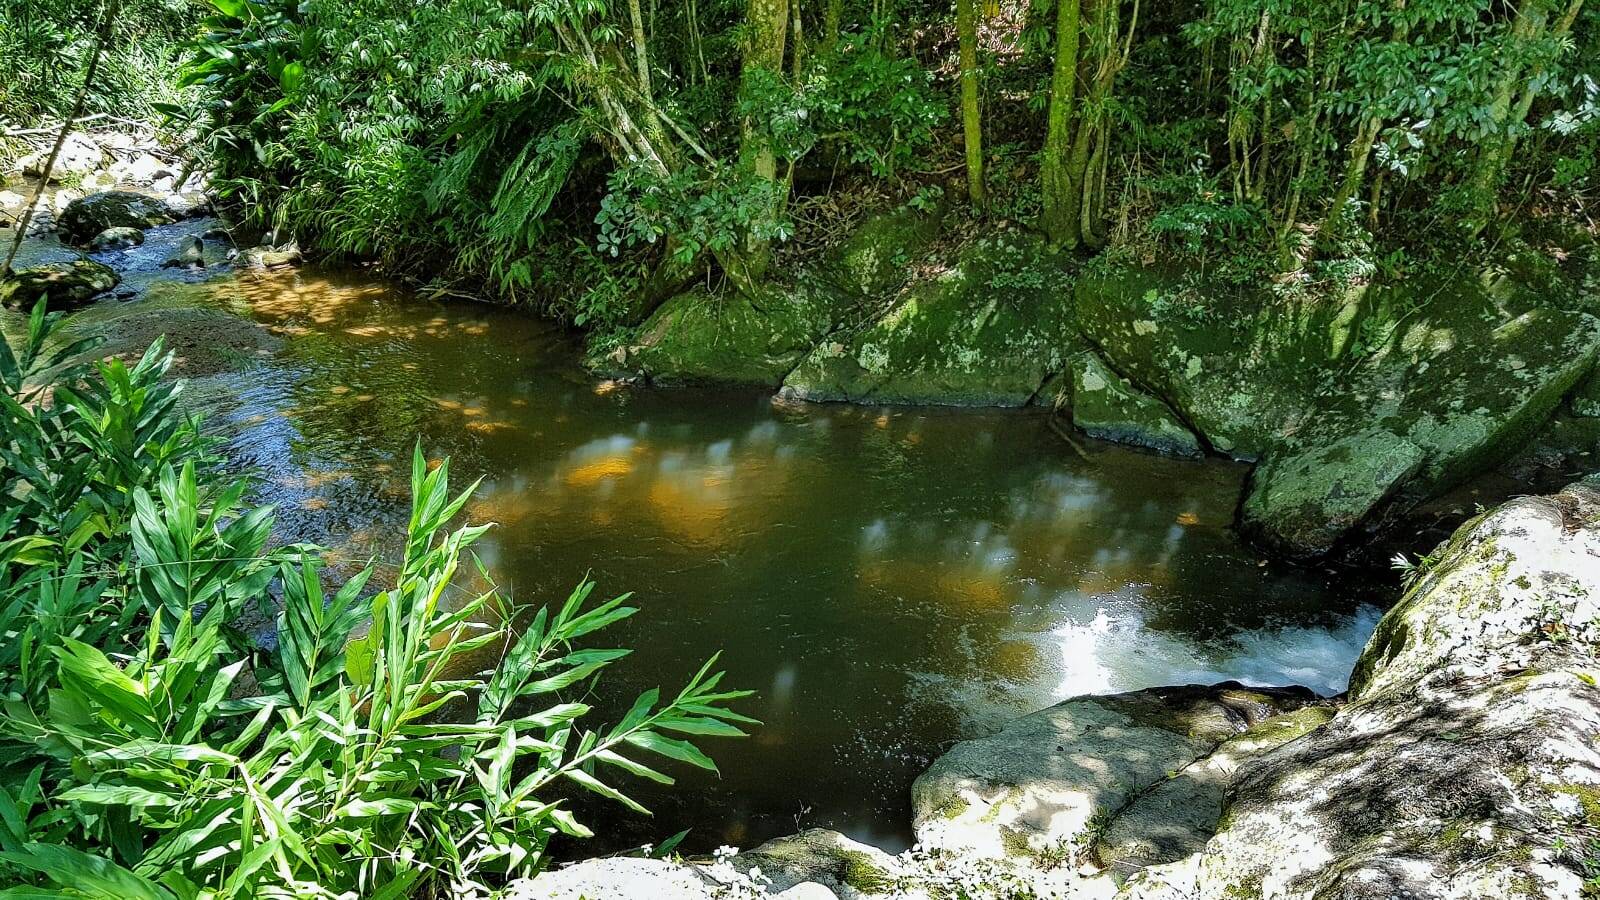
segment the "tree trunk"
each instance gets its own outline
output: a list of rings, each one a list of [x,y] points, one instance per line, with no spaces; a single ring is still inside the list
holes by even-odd
[[[1041,184],[1043,207],[1040,224],[1050,242],[1059,246],[1075,247],[1080,240],[1078,206],[1082,193],[1069,177],[1068,164],[1076,118],[1076,85],[1079,60],[1080,14],[1079,0],[1057,0],[1056,49],[1049,99],[1047,129],[1041,164]]]
[[[786,38],[789,25],[789,0],[747,0],[747,35],[742,68],[742,89],[748,96],[762,80],[782,77]],[[772,191],[773,197],[767,215],[773,218],[777,216],[778,188],[776,158],[768,126],[747,116],[742,124],[740,159],[743,165]],[[742,287],[750,287],[764,275],[770,259],[770,247],[766,239],[754,234],[747,234],[740,271],[730,273]]]
[[[980,104],[979,77],[977,67],[977,0],[956,0],[963,124],[969,197],[975,208],[982,209],[985,198],[985,185]]]

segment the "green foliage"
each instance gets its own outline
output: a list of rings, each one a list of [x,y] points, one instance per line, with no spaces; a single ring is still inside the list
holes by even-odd
[[[591,726],[583,698],[605,669],[629,651],[586,646],[596,633],[638,612],[624,597],[591,604],[592,583],[583,583],[561,604],[528,611],[511,605],[492,587],[468,593],[458,572],[487,525],[449,529],[476,487],[450,492],[448,460],[431,467],[417,448],[412,467],[412,507],[403,556],[390,581],[374,591],[375,567],[331,586],[319,547],[270,545],[272,510],[245,505],[246,485],[206,474],[205,441],[174,413],[159,346],[131,371],[109,361],[91,370],[67,365],[83,344],[47,351],[56,323],[40,306],[20,347],[0,345],[7,499],[0,550],[0,761],[0,865],[1,897],[188,898],[397,896],[477,891],[542,868],[551,838],[591,834],[563,803],[563,792],[582,789],[644,813],[618,782],[631,777],[671,784],[666,765],[716,771],[699,740],[741,736],[752,721],[727,707],[748,692],[724,690],[711,660],[673,696],[647,690],[615,724]],[[263,647],[233,627],[244,613],[258,608],[276,615],[277,640]],[[52,390],[38,381],[49,375],[65,379]]]
[[[36,125],[43,120],[59,121],[78,88],[93,44],[100,2],[67,3],[60,0],[9,0],[0,6],[0,126]],[[84,109],[84,115],[106,114],[152,122],[158,117],[158,106],[182,103],[183,95],[177,88],[177,72],[181,58],[181,45],[196,20],[195,6],[187,0],[123,0],[117,6],[112,35]]]

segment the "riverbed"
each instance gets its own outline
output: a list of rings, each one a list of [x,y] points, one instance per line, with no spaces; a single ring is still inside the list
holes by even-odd
[[[160,270],[165,247],[213,223],[191,221],[152,230],[144,248],[96,256],[122,270],[133,298],[103,301],[74,316],[78,331],[110,336],[110,349],[129,353],[166,331],[193,410],[204,413],[237,470],[255,475],[260,500],[277,505],[279,538],[324,542],[346,559],[391,566],[405,520],[410,452],[418,439],[431,460],[449,456],[457,485],[481,479],[466,516],[496,525],[478,551],[503,592],[524,605],[559,601],[586,576],[607,596],[631,591],[640,614],[599,637],[603,645],[633,647],[590,698],[611,713],[645,687],[673,688],[718,651],[730,684],[759,692],[739,708],[764,722],[746,742],[709,742],[720,777],[684,770],[678,788],[634,791],[657,815],[647,820],[586,802],[584,811],[605,837],[584,850],[616,849],[692,829],[688,847],[747,846],[800,827],[828,826],[892,850],[909,843],[909,783],[948,744],[1073,694],[1230,679],[1338,693],[1379,612],[1367,602],[1383,592],[1271,562],[1240,543],[1230,528],[1246,467],[1218,460],[1180,461],[1084,440],[1078,452],[1051,429],[1045,413],[802,404],[755,392],[668,390],[596,380],[581,369],[576,337],[525,313],[462,301],[435,302],[363,271],[231,272],[217,244],[206,271]],[[29,242],[33,261],[60,252],[45,241]]]

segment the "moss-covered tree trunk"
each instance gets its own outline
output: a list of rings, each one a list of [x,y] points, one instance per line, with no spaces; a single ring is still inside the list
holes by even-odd
[[[974,206],[981,209],[984,203],[985,189],[979,85],[977,61],[977,0],[956,0],[962,111],[969,199]]]
[[[1525,120],[1538,93],[1537,76],[1543,73],[1543,60],[1532,59],[1535,46],[1543,40],[1564,40],[1581,10],[1584,0],[1571,0],[1560,16],[1552,21],[1553,3],[1549,0],[1522,0],[1517,9],[1510,36],[1501,53],[1501,72],[1491,106],[1491,136],[1481,143],[1472,178],[1472,198],[1476,209],[1467,226],[1473,235],[1480,233],[1493,215],[1497,192],[1515,146],[1518,129]]]
[[[787,32],[789,27],[789,0],[747,0],[746,39],[742,67],[741,92],[747,103],[759,98],[775,80],[782,77]],[[770,191],[766,216],[774,218],[778,215],[780,202],[776,155],[768,125],[759,118],[760,109],[753,109],[742,120],[740,157],[741,165]],[[768,223],[758,221],[747,235],[739,262],[730,274],[742,287],[748,287],[763,278],[770,260],[770,242],[759,234],[760,226]]]
[[[1075,247],[1079,242],[1081,191],[1071,178],[1069,167],[1076,113],[1080,28],[1080,0],[1057,0],[1056,47],[1048,106],[1047,131],[1042,153],[1041,172],[1042,213],[1040,225],[1050,241],[1058,246]]]

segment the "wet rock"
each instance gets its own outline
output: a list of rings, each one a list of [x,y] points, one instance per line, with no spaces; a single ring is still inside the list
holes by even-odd
[[[1356,666],[1348,704],[1326,726],[1258,758],[1238,780],[1226,804],[1221,826],[1199,857],[1150,871],[1131,882],[1127,898],[1214,900],[1241,897],[1575,898],[1586,895],[1586,848],[1600,822],[1600,759],[1592,740],[1600,730],[1600,694],[1594,665],[1600,642],[1600,484],[1581,484],[1553,496],[1517,499],[1462,527],[1379,626]]]
[[[239,253],[236,259],[239,264],[251,268],[275,268],[301,264],[303,257],[297,244],[290,243],[276,248],[264,246],[247,249]]]
[[[1050,865],[1090,852],[1103,826],[1138,797],[1261,722],[1312,703],[1316,696],[1302,688],[1264,689],[1229,683],[1158,688],[1113,695],[1078,697],[1017,720],[993,736],[958,743],[913,783],[914,825],[918,841],[928,848]]]
[[[137,228],[123,226],[106,229],[94,237],[89,244],[91,248],[97,251],[121,249],[142,245],[145,239],[143,231]]]
[[[1199,440],[1162,401],[1142,391],[1114,372],[1090,349],[1075,356],[1070,367],[1072,376],[1072,420],[1075,427],[1092,437],[1143,447],[1172,455],[1192,458],[1202,456]]]
[[[870,895],[891,893],[899,867],[896,860],[879,849],[852,840],[837,832],[824,829],[809,829],[794,835],[775,839],[734,857],[731,862],[735,869],[748,874],[755,867],[770,881],[769,890],[775,893],[792,889],[808,883],[826,888],[830,895],[847,900]]]
[[[205,230],[200,234],[201,240],[212,241],[219,241],[231,243],[233,239],[230,230],[224,227],[214,227]]]
[[[953,266],[911,284],[884,313],[825,337],[783,381],[786,394],[808,400],[1015,407],[1026,405],[1054,375],[1062,370],[1075,343],[1070,305],[1058,301],[1066,285],[1059,265],[1037,239],[1017,233],[979,241],[965,250]]]
[[[0,305],[25,308],[32,308],[40,298],[47,297],[51,309],[63,309],[81,305],[116,286],[119,280],[115,272],[102,264],[85,259],[70,262],[50,263],[22,269],[0,282]]]
[[[51,182],[58,182],[71,178],[81,178],[95,172],[105,164],[106,153],[103,147],[89,135],[79,132],[68,134],[53,164],[50,175]],[[17,161],[17,169],[24,174],[36,176],[41,175],[51,149],[47,147],[24,157]]]
[[[107,191],[94,194],[75,200],[66,207],[58,220],[63,241],[81,246],[106,229],[114,227],[146,228],[171,222],[175,220],[165,203],[154,197],[126,191]]]
[[[1377,428],[1298,453],[1269,457],[1254,470],[1241,511],[1240,526],[1248,537],[1278,553],[1294,559],[1308,559],[1328,553],[1345,533],[1359,524],[1423,467],[1427,452],[1403,438]]]
[[[191,235],[183,239],[174,251],[161,265],[164,268],[201,267],[205,266],[203,247],[203,242],[199,237]]]

